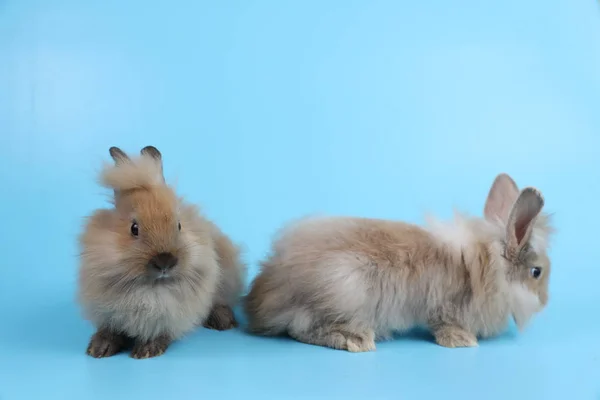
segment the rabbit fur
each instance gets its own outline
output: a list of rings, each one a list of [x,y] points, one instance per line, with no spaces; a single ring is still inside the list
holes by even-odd
[[[503,331],[512,316],[520,328],[547,304],[550,261],[547,254],[549,237],[552,231],[548,215],[540,212],[545,202],[537,189],[527,188],[520,192],[511,177],[501,173],[494,181],[485,206],[485,218],[474,218],[457,214],[452,222],[431,221],[426,228],[395,221],[360,218],[336,217],[307,218],[284,228],[273,243],[271,255],[262,263],[261,269],[244,301],[250,332],[263,335],[286,334],[302,342],[356,352],[375,350],[375,341],[417,326],[429,327],[438,344],[447,347],[477,346],[477,337],[489,337]]]
[[[114,207],[95,211],[88,219],[80,239],[79,301],[85,315],[97,328],[88,348],[88,354],[95,357],[112,356],[131,344],[133,358],[145,358],[163,354],[171,341],[178,339],[199,325],[221,330],[237,326],[232,309],[240,296],[245,276],[245,265],[241,262],[238,248],[211,222],[201,215],[196,207],[177,197],[173,189],[165,183],[162,170],[162,156],[156,148],[147,145],[138,158],[131,158],[115,146],[109,151],[116,163],[105,167],[101,174],[101,183],[114,191]]]

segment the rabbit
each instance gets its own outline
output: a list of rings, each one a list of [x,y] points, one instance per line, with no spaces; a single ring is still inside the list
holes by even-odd
[[[541,212],[545,201],[540,192],[530,187],[520,191],[511,177],[500,173],[495,179],[487,197],[483,218],[470,217],[456,213],[453,222],[430,221],[425,227],[394,221],[346,217],[313,217],[302,219],[282,229],[274,241],[271,254],[263,263],[244,301],[244,308],[248,318],[248,331],[264,336],[285,334],[301,342],[354,352],[374,351],[377,340],[389,339],[394,334],[418,327],[429,328],[437,344],[450,348],[478,346],[478,339],[497,335],[508,326],[511,316],[521,331],[531,317],[546,306],[551,264],[547,253],[552,229],[550,215]]]
[[[161,153],[153,145],[142,148],[140,157],[132,158],[115,146],[108,150],[115,163],[105,167],[101,174],[101,184],[114,190],[113,208],[97,210],[89,217],[79,238],[80,258],[78,297],[84,316],[94,324],[97,330],[93,335],[87,349],[87,354],[96,358],[108,357],[130,348],[132,358],[140,359],[158,356],[164,353],[171,343],[200,325],[213,329],[224,330],[237,326],[232,308],[240,298],[246,270],[238,248],[213,223],[201,216],[197,208],[178,197],[164,179]]]

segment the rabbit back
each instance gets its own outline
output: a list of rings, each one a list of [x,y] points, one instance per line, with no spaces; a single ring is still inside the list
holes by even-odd
[[[273,253],[262,265],[262,269],[245,301],[251,330],[264,334],[281,333],[290,328],[304,328],[321,324],[325,321],[341,321],[345,324],[367,326],[374,330],[379,337],[388,336],[391,332],[407,329],[415,325],[425,324],[432,305],[444,302],[448,296],[459,297],[468,277],[453,268],[455,264],[451,254],[436,246],[431,234],[424,229],[405,223],[371,219],[338,217],[302,221],[284,230],[273,246]],[[454,274],[453,287],[447,287],[447,274]]]

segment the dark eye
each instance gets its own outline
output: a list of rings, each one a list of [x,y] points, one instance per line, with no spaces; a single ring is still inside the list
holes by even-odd
[[[530,269],[530,273],[531,275],[534,279],[538,279],[540,276],[542,271],[541,267],[533,267]]]
[[[139,232],[138,225],[136,222],[133,222],[131,226],[131,234],[134,236],[138,236]]]
[[[178,223],[178,228],[180,232],[181,230],[181,223]]]

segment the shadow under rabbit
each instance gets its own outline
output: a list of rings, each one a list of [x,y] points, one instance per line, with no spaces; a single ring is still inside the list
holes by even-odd
[[[381,347],[387,347],[387,345],[401,345],[408,344],[412,345],[419,344],[442,347],[437,344],[433,335],[430,331],[425,328],[414,328],[407,331],[394,333],[390,336],[376,340],[376,345],[378,349]],[[309,344],[297,341],[285,333],[274,336],[259,336],[248,333],[243,329],[246,327],[241,327],[243,335],[254,338],[262,345],[267,342],[276,343],[281,346],[287,342],[292,343],[298,343],[307,346],[334,351],[341,351],[323,346]],[[506,331],[494,337],[479,339],[479,344],[490,344],[510,341],[518,339],[518,334],[515,327],[509,327]]]

